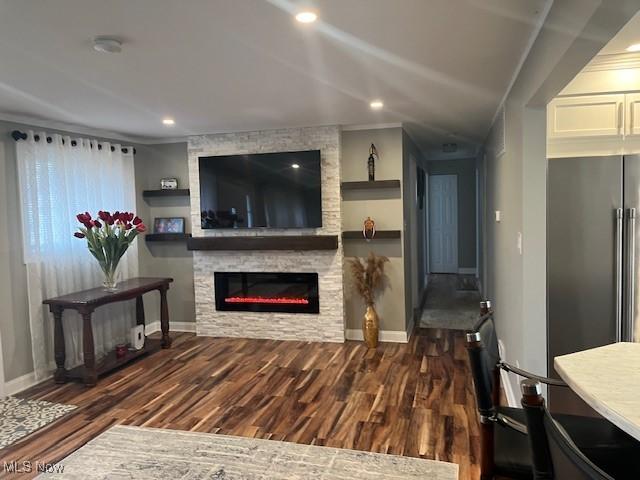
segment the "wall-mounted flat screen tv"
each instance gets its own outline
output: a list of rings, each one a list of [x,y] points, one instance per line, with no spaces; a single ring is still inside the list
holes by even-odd
[[[199,157],[199,166],[201,225],[203,229],[256,228],[317,228],[322,226],[321,187],[321,156],[319,150],[308,151],[222,156]]]

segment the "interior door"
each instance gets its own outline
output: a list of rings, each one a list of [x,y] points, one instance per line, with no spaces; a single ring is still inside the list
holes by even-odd
[[[429,180],[429,231],[430,267],[431,273],[458,273],[458,250],[457,225],[458,221],[457,200],[457,175],[430,175]]]

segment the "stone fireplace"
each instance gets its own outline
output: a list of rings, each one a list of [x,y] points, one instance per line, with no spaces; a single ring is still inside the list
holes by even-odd
[[[344,342],[344,319],[340,195],[340,128],[335,126],[195,136],[189,138],[188,148],[192,222],[194,239],[213,237],[235,237],[239,240],[249,237],[296,236],[298,243],[303,236],[335,235],[338,239],[337,248],[330,250],[194,250],[194,280],[196,303],[196,331],[198,335],[209,336],[260,338],[291,340]],[[313,229],[248,229],[204,230],[200,228],[200,193],[198,157],[278,152],[298,151],[321,150],[322,227]]]

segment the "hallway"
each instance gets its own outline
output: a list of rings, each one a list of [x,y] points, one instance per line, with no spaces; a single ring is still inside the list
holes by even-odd
[[[472,275],[448,274],[431,274],[429,278],[424,309],[421,317],[420,328],[437,328],[461,330],[471,329],[477,319],[480,297],[477,287],[477,279]]]

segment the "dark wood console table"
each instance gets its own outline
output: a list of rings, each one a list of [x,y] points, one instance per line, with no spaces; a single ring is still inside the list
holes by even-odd
[[[169,318],[167,298],[167,294],[172,278],[134,278],[119,283],[115,292],[109,292],[101,287],[82,291],[50,299],[44,300],[53,314],[55,323],[54,336],[55,359],[57,368],[54,376],[56,383],[64,383],[70,378],[81,378],[87,386],[92,386],[96,384],[98,375],[108,372],[142,355],[164,348],[169,348],[171,344],[171,339],[169,335]],[[100,363],[96,365],[92,323],[92,314],[95,309],[103,305],[129,300],[136,299],[136,320],[138,325],[145,325],[144,309],[142,295],[155,290],[160,292],[161,314],[161,324],[162,336],[161,340],[146,339],[145,345],[141,350],[129,351],[123,358],[117,358],[115,351],[108,354]],[[65,309],[74,309],[83,317],[83,351],[84,365],[68,371],[64,368],[65,358],[65,347],[62,314]]]

